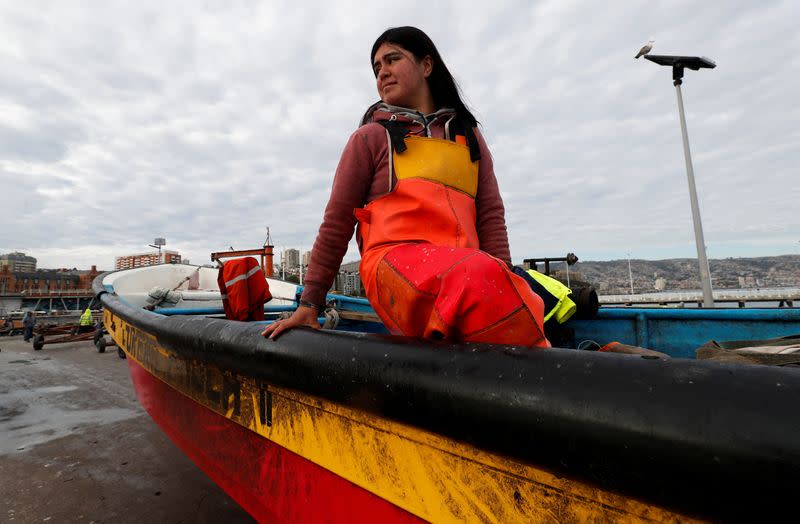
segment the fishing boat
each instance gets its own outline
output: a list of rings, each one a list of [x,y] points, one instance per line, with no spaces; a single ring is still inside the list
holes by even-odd
[[[329,329],[294,329],[273,342],[259,335],[267,322],[297,306],[301,286],[268,278],[274,299],[265,305],[265,322],[238,322],[224,319],[215,268],[176,264],[133,269],[98,275],[93,287],[103,305],[105,326],[126,357],[138,399],[154,420],[187,456],[257,520],[273,522],[432,522],[659,521],[764,519],[794,513],[794,490],[800,478],[800,369],[736,364],[691,359],[693,349],[710,339],[739,337],[742,332],[760,339],[800,333],[800,318],[795,311],[689,310],[662,312],[633,309],[601,311],[597,319],[574,321],[575,336],[603,343],[613,340],[655,348],[673,357],[614,354],[565,348],[540,349],[480,344],[423,341],[387,335],[365,300],[329,295],[330,311],[321,320]],[[153,288],[168,289],[174,296],[157,304],[147,298]]]

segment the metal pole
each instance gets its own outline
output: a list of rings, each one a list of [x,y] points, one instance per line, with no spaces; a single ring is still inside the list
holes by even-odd
[[[699,270],[703,294],[703,307],[714,307],[709,269],[700,215],[690,151],[681,90],[680,83],[675,83],[682,134],[686,168],[688,180],[691,206],[698,259]]]
[[[631,265],[630,253],[628,253],[628,257],[629,275],[630,285],[631,295],[635,294],[634,293],[633,282],[632,274]]]

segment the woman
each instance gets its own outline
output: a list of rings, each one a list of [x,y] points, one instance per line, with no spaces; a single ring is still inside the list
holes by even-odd
[[[370,302],[391,333],[417,337],[549,347],[542,328],[542,302],[521,278],[509,271],[511,262],[502,200],[495,179],[490,153],[476,126],[478,122],[462,102],[457,85],[429,37],[415,27],[399,27],[386,30],[372,46],[371,61],[381,101],[369,108],[358,130],[350,137],[338,166],[330,198],[312,253],[300,305],[289,319],[277,321],[264,330],[263,335],[275,338],[287,329],[299,326],[319,328],[317,318],[355,228],[361,254],[360,275]]]

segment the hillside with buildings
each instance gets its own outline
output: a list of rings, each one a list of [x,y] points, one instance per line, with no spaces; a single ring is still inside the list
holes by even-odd
[[[635,294],[663,290],[687,290],[700,288],[698,264],[696,259],[630,260],[630,273],[627,259],[608,261],[581,261],[570,267],[570,276],[592,283],[601,294],[614,294],[631,293],[631,275]],[[709,263],[713,289],[796,287],[800,287],[800,255],[786,255],[769,257],[710,259]],[[554,264],[553,268],[563,272],[563,264]]]

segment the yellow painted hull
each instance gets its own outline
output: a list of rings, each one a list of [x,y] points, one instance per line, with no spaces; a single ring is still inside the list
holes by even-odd
[[[581,481],[568,479],[536,467],[361,410],[287,388],[275,386],[256,378],[223,370],[212,364],[185,358],[160,344],[155,336],[135,327],[106,308],[105,323],[111,335],[130,359],[175,390],[231,421],[312,462],[424,520],[435,522],[590,522],[687,521],[686,517]]]

